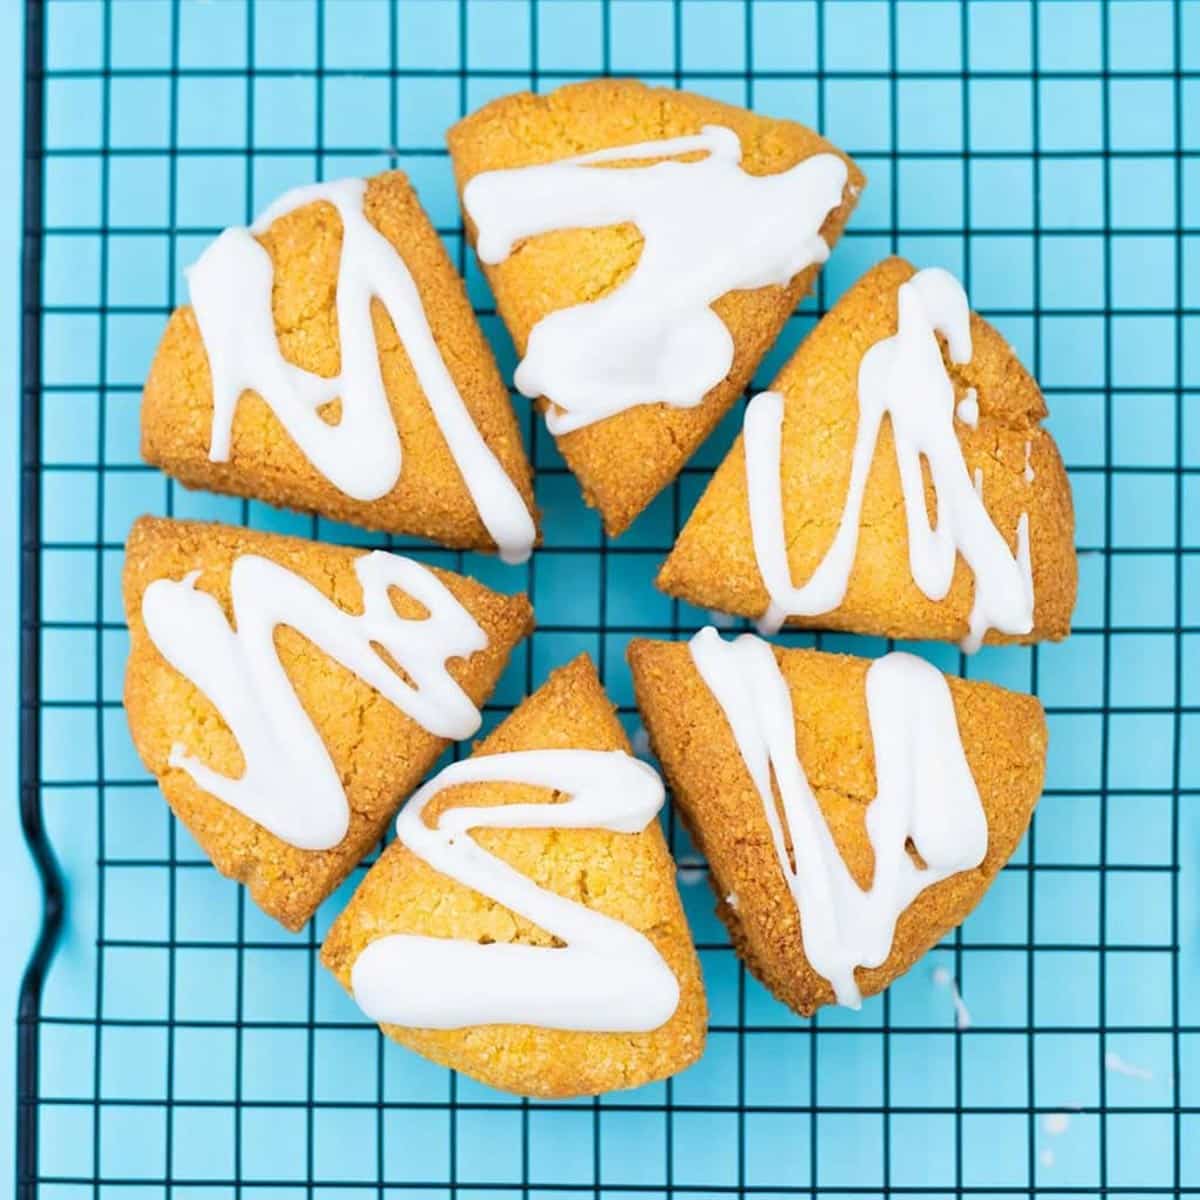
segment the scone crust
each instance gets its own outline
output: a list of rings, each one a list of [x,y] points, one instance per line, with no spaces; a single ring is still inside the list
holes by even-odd
[[[218,463],[209,460],[213,408],[210,366],[193,310],[186,304],[173,313],[151,366],[142,401],[142,456],[188,486],[253,498],[386,532],[424,537],[455,548],[494,549],[397,332],[381,301],[374,299],[371,313],[384,384],[401,442],[402,466],[395,488],[376,501],[357,501],[339,490],[306,457],[266,402],[253,390],[242,393],[233,421],[229,461]],[[405,174],[394,170],[369,179],[364,200],[365,215],[402,257],[415,282],[438,349],[476,426],[532,512],[534,507],[531,471],[509,395],[468,300],[464,286]],[[311,203],[275,220],[260,240],[274,263],[273,309],[281,354],[291,363],[327,378],[340,370],[340,344],[335,302],[342,237],[341,221],[332,203]]]
[[[458,1030],[425,1030],[385,1025],[383,1032],[405,1046],[504,1091],[550,1098],[595,1094],[644,1084],[676,1073],[697,1059],[704,1046],[707,1012],[698,962],[676,887],[674,865],[657,821],[639,835],[616,834],[600,830],[475,830],[472,835],[481,846],[552,891],[633,926],[650,938],[680,982],[680,1003],[670,1020],[653,1032],[629,1034],[575,1032],[516,1025],[487,1025]],[[545,932],[492,900],[439,874],[400,843],[391,843],[326,936],[321,960],[349,990],[352,965],[369,941],[397,932],[549,945]],[[475,749],[475,756],[525,749],[574,748],[630,751],[628,740],[586,654],[560,669]],[[449,804],[494,804],[501,793],[508,804],[547,798],[544,790],[512,785],[476,784],[450,789],[430,814]]]
[[[636,639],[628,648],[636,695],[655,754],[664,768],[680,815],[710,865],[710,880],[718,900],[717,911],[750,971],[784,1003],[806,1017],[835,998],[831,985],[810,966],[803,950],[800,918],[778,861],[761,802],[720,707],[693,664],[687,644]],[[964,749],[988,819],[988,853],[979,868],[959,873],[923,891],[899,919],[891,953],[880,967],[855,973],[864,997],[882,990],[967,917],[1020,842],[1042,789],[1047,741],[1044,715],[1037,699],[986,683],[948,677]],[[799,758],[838,848],[859,885],[869,887],[875,863],[865,827],[865,809],[876,794],[874,755],[864,687],[870,660],[809,650],[773,648],[792,695]]]
[[[843,201],[821,228],[830,247],[840,235],[866,180],[856,164],[815,132],[795,122],[773,119],[704,97],[622,79],[598,79],[562,87],[546,95],[519,93],[493,101],[452,127],[447,136],[460,193],[470,179],[481,172],[545,162],[603,148],[695,133],[708,123],[731,127],[742,141],[744,169],[757,176],[778,173],[817,153],[837,153],[848,165],[848,179]],[[556,444],[581,484],[586,501],[599,510],[610,537],[621,533],[680,469],[741,393],[798,302],[811,287],[819,268],[815,265],[799,273],[788,286],[729,292],[712,306],[734,335],[735,355],[729,374],[692,410],[660,404],[640,406],[558,438]],[[549,312],[604,295],[624,280],[639,258],[643,239],[633,224],[602,228],[561,230],[526,240],[504,262],[483,268],[519,353],[523,354],[531,328]],[[476,230],[466,216],[467,234],[474,240]]]
[[[167,764],[171,747],[177,743],[219,772],[237,776],[245,763],[235,738],[208,697],[164,660],[147,633],[141,613],[142,594],[154,579],[178,579],[199,568],[198,589],[215,597],[231,620],[229,573],[235,558],[250,553],[265,556],[304,578],[348,613],[362,612],[361,591],[353,563],[365,552],[216,524],[143,517],[133,525],[126,547],[122,589],[131,642],[125,680],[125,705],[134,744],[146,768],[156,777],[168,802],[221,873],[245,884],[258,906],[289,929],[298,930],[380,838],[391,817],[447,745],[290,627],[280,627],[274,640],[282,663],[344,782],[351,813],[347,836],[333,849],[312,852],[294,847],[199,787],[186,772]],[[466,577],[431,568],[486,632],[489,645],[467,659],[451,659],[448,670],[478,706],[490,695],[515,644],[532,629],[532,611],[524,596],[500,596]],[[393,591],[401,615],[420,615],[416,602]]]
[[[973,358],[965,366],[946,362],[958,396],[975,387],[980,410],[977,429],[955,421],[968,472],[981,471],[984,503],[995,524],[1014,550],[1020,514],[1028,513],[1035,600],[1034,626],[1030,634],[1013,637],[989,630],[987,643],[1057,641],[1069,633],[1077,586],[1073,506],[1067,474],[1053,439],[1040,423],[1048,415],[1041,392],[999,331],[972,313]],[[790,571],[797,585],[810,577],[832,543],[845,505],[858,420],[857,374],[862,355],[874,344],[896,332],[898,288],[916,272],[911,264],[894,256],[877,265],[851,288],[804,341],[770,387],[784,396],[783,499]],[[960,554],[948,595],[941,601],[930,600],[912,579],[902,492],[890,417],[882,423],[865,492],[857,552],[845,597],[838,609],[812,617],[789,617],[788,625],[914,639],[960,640],[966,635],[974,591],[973,575]],[[751,534],[743,438],[739,436],[702,495],[656,579],[658,588],[698,606],[757,619],[768,608],[768,594],[759,572]],[[927,472],[926,500],[930,513],[937,507]],[[1025,479],[1027,442],[1033,479]]]

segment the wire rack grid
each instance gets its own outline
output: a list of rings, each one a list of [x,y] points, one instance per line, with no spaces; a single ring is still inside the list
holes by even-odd
[[[1200,3],[1188,0],[235,0],[29,0],[27,16],[23,423],[22,818],[46,890],[46,918],[20,994],[17,1193],[24,1199],[575,1196],[1171,1194],[1199,1190],[1200,1039],[1193,907],[1200,726],[1200,352]],[[550,1105],[503,1096],[432,1066],[378,1037],[315,960],[320,938],[362,871],[295,937],[276,929],[211,869],[135,760],[119,702],[127,637],[118,596],[123,536],[142,511],[220,518],[341,541],[366,541],[360,531],[177,488],[138,461],[138,391],[167,312],[186,295],[180,272],[209,237],[295,183],[398,166],[409,172],[459,264],[508,376],[514,355],[463,241],[443,136],[452,121],[495,95],[598,74],[633,74],[812,123],[860,159],[871,185],[818,285],[758,374],[761,387],[836,295],[887,251],[952,268],[1042,381],[1075,491],[1082,583],[1074,636],[1063,645],[986,650],[969,662],[947,647],[920,647],[941,666],[1038,692],[1049,711],[1051,754],[1045,795],[1025,843],[967,924],[864,1011],[796,1019],[747,977],[713,916],[702,863],[667,818],[713,1010],[706,1057],[676,1080],[595,1101]],[[631,731],[638,727],[623,650],[633,634],[685,635],[708,617],[653,591],[653,571],[741,420],[736,412],[628,534],[610,543],[522,401],[547,542],[525,570],[421,547],[414,553],[533,597],[540,623],[487,709],[492,724],[561,661],[590,650]],[[959,980],[973,1023],[959,1030],[935,964]],[[828,636],[788,640],[875,654],[883,642]]]

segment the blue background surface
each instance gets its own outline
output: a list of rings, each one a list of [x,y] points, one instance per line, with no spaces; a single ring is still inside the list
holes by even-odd
[[[23,71],[22,7],[14,3],[0,6],[0,181],[0,299],[0,459],[0,563],[15,564],[19,541],[19,489],[20,363],[19,359],[20,261]],[[0,694],[0,896],[7,917],[0,925],[0,1025],[12,1032],[20,975],[32,944],[40,903],[19,827],[18,810],[17,715],[18,577],[11,567],[0,575],[0,664],[4,664],[5,685]],[[15,1108],[15,1036],[0,1037],[0,1130],[12,1131]],[[0,1136],[0,1179],[12,1178],[14,1138]]]
[[[70,897],[68,924],[42,999],[40,1194],[56,1199],[173,1196],[242,1197],[358,1196],[389,1183],[405,1196],[553,1194],[581,1187],[702,1195],[740,1187],[877,1195],[886,1184],[924,1194],[1200,1187],[1200,1033],[1194,902],[1200,741],[1200,2],[832,0],[411,0],[394,8],[377,0],[48,0],[43,280],[43,806]],[[117,583],[128,522],[144,510],[219,518],[361,543],[363,533],[242,502],[183,492],[137,459],[138,392],[168,310],[186,295],[181,271],[222,224],[244,221],[290,184],[401,166],[460,262],[507,376],[514,358],[475,263],[463,250],[443,132],[464,110],[516,89],[607,71],[669,82],[815,125],[857,157],[871,180],[849,230],[755,382],[764,387],[818,314],[886,252],[952,268],[1042,381],[1076,496],[1081,583],[1075,635],[1064,645],[986,650],[965,664],[952,647],[921,647],[940,666],[1038,692],[1050,713],[1047,793],[1025,844],[964,928],[859,1015],[833,1010],[801,1022],[748,979],[729,948],[692,851],[676,838],[685,903],[702,953],[714,1028],[704,1060],[674,1081],[592,1103],[530,1104],[457,1079],[377,1037],[312,955],[353,880],[298,938],[276,928],[212,871],[136,762],[119,702],[126,641]],[[505,588],[530,588],[543,626],[501,683],[491,721],[581,648],[594,654],[631,730],[638,726],[623,652],[631,632],[688,631],[707,617],[652,590],[653,571],[741,421],[736,411],[671,490],[611,547],[522,401],[547,542],[527,572],[437,550],[419,554]],[[975,1026],[960,1034],[934,964],[959,977]],[[29,876],[16,837],[5,839],[6,901]],[[823,647],[878,654],[881,641],[825,636]],[[4,660],[10,662],[16,613],[0,607]],[[4,288],[0,338],[13,336],[16,306]],[[1152,1073],[1136,1079],[1105,1066],[1111,1053]],[[1043,1116],[1070,1109],[1067,1132],[1049,1134]],[[0,481],[12,492],[16,457],[9,449]],[[4,970],[18,967],[22,951],[4,945]]]

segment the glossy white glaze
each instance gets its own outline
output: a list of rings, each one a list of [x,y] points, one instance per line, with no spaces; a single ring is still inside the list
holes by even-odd
[[[387,935],[368,944],[352,966],[352,987],[357,1004],[375,1021],[403,1026],[444,1029],[500,1023],[596,1032],[646,1032],[667,1022],[679,1003],[679,983],[651,941],[633,927],[545,889],[488,852],[470,836],[473,828],[601,829],[624,834],[639,834],[655,817],[665,800],[661,781],[653,768],[622,752],[566,749],[525,751],[473,757],[451,765],[418,791],[402,810],[397,823],[398,840],[435,870],[522,916],[563,943],[559,948],[400,934]],[[444,809],[433,825],[423,815],[431,800],[460,783],[502,783],[528,784],[565,793],[565,801]]]
[[[787,284],[800,271],[827,258],[829,250],[819,231],[829,213],[841,203],[847,176],[846,162],[832,153],[816,154],[775,175],[755,176],[742,169],[740,139],[730,128],[713,125],[694,135],[611,148],[565,160],[478,174],[465,185],[462,202],[478,231],[477,252],[485,264],[506,260],[522,239],[556,230],[633,223],[645,240],[639,260],[625,281],[599,298],[552,312],[534,325],[514,382],[523,394],[552,400],[546,424],[555,435],[575,430],[640,404],[662,402],[678,407],[694,407],[731,369],[734,351],[732,336],[710,305],[729,291]],[[651,165],[604,169],[609,164],[654,160]],[[704,156],[684,163],[675,159],[699,153]]]
[[[266,210],[253,226],[226,229],[187,272],[190,298],[209,360],[214,404],[209,457],[214,461],[228,461],[234,413],[242,393],[252,389],[264,399],[310,462],[339,490],[358,501],[374,501],[390,492],[401,475],[402,448],[384,386],[371,316],[371,301],[377,297],[388,312],[481,520],[505,561],[524,562],[532,550],[536,530],[524,500],[475,425],[436,344],[415,283],[402,257],[364,214],[365,179],[348,179],[293,189]],[[342,222],[342,245],[335,300],[341,361],[341,373],[328,379],[301,369],[285,359],[278,344],[272,307],[274,269],[268,252],[256,239],[279,217],[321,200],[334,206]],[[321,415],[323,407],[339,397],[342,411],[334,424]]]
[[[201,787],[291,844],[310,851],[337,846],[347,831],[349,812],[343,784],[322,740],[292,687],[274,646],[278,627],[290,627],[372,687],[434,736],[457,740],[474,734],[481,720],[476,706],[446,670],[446,661],[484,649],[488,639],[475,620],[430,569],[412,560],[378,550],[354,560],[363,595],[363,613],[351,616],[306,580],[273,560],[250,554],[236,558],[229,575],[235,630],[213,596],[195,588],[202,572],[192,571],[181,580],[157,579],[145,589],[141,607],[147,633],[167,662],[197,686],[216,708],[238,742],[245,765],[240,778],[221,775],[178,744],[171,749],[169,765],[184,770]],[[418,601],[430,615],[417,620],[398,616],[389,591],[394,588]],[[376,649],[380,646],[408,678],[403,678]]]
[[[831,983],[839,1003],[857,1008],[861,1002],[855,969],[881,966],[890,954],[897,920],[923,890],[952,875],[979,865],[987,852],[987,819],[961,745],[953,702],[944,676],[921,658],[895,652],[875,661],[867,672],[866,691],[878,790],[866,813],[866,828],[875,859],[871,885],[863,890],[847,869],[798,758],[792,697],[770,644],[750,634],[725,643],[711,626],[694,636],[689,644],[693,662],[721,708],[760,799],[782,873],[799,911],[805,955],[814,969]],[[906,850],[910,839],[925,865],[919,867]]]
[[[843,602],[856,556],[865,490],[883,419],[890,416],[906,514],[910,570],[915,583],[930,600],[939,601],[948,593],[959,553],[974,573],[974,599],[963,649],[974,652],[990,627],[1014,636],[1031,632],[1034,623],[1034,597],[1026,515],[1020,517],[1014,554],[984,508],[978,474],[974,488],[954,428],[954,389],[943,363],[936,332],[946,335],[952,362],[968,362],[972,355],[968,302],[960,284],[945,270],[926,268],[900,287],[898,333],[873,345],[862,358],[858,376],[859,413],[846,500],[832,544],[805,584],[796,587],[790,575],[782,508],[781,455],[784,401],[777,392],[758,394],[747,408],[743,437],[755,558],[771,601],[758,626],[763,633],[776,632],[790,615],[814,616],[833,611]],[[925,500],[923,462],[927,467],[937,499],[937,523],[931,526]]]

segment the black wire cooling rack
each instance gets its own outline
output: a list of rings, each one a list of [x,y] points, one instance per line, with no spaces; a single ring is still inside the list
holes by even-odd
[[[1200,789],[1197,601],[1200,596],[1200,4],[1189,0],[50,0],[26,3],[21,560],[21,816],[45,895],[45,918],[20,991],[17,1189],[21,1198],[561,1195],[1173,1194],[1200,1190],[1194,1141],[1200,1044],[1179,869],[1195,864],[1190,813]],[[399,166],[408,171],[453,251],[508,374],[513,354],[462,240],[442,135],[447,125],[491,96],[597,74],[631,74],[808,121],[857,156],[872,182],[818,286],[760,372],[760,387],[843,286],[888,251],[952,267],[1042,381],[1077,496],[1082,582],[1075,636],[1062,647],[933,653],[940,665],[1039,693],[1050,716],[1052,751],[1046,794],[1024,846],[969,923],[864,1012],[794,1019],[749,980],[712,916],[702,863],[667,819],[713,1008],[709,1052],[690,1073],[636,1093],[564,1106],[501,1097],[386,1044],[347,1005],[315,961],[320,937],[347,890],[299,937],[275,931],[200,857],[128,750],[119,698],[125,634],[116,588],[127,521],[141,511],[210,516],[345,541],[354,531],[177,489],[137,460],[136,407],[145,366],[167,312],[184,297],[179,270],[223,224],[246,220],[290,183]],[[589,649],[632,732],[638,726],[622,652],[631,635],[686,635],[708,617],[652,591],[652,574],[741,419],[736,413],[625,538],[609,543],[554,451],[519,399],[546,515],[546,546],[520,571],[469,556],[418,549],[421,556],[530,593],[540,622],[487,711],[495,722],[558,663]],[[933,963],[957,978],[975,1018],[960,1030]],[[791,640],[874,654],[881,642],[821,636]]]

